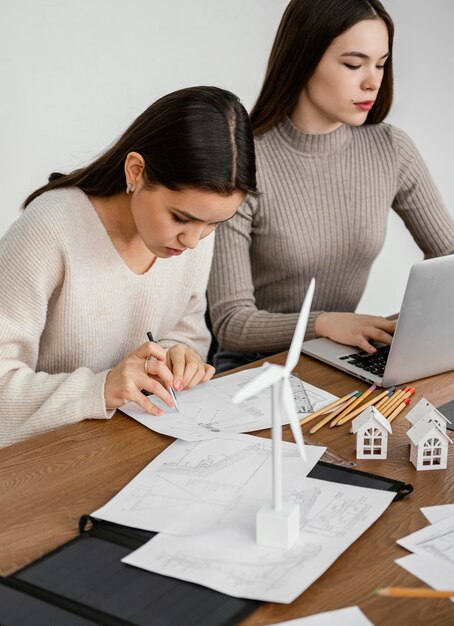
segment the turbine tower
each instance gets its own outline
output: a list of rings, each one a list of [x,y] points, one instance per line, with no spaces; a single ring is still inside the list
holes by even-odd
[[[294,438],[302,458],[306,461],[306,453],[296,406],[290,382],[290,376],[299,360],[315,287],[315,280],[312,279],[305,297],[300,313],[285,365],[267,364],[266,369],[236,393],[233,399],[234,404],[238,404],[266,388],[271,387],[272,433],[272,483],[273,499],[272,506],[268,504],[263,505],[257,514],[256,525],[257,544],[283,548],[289,548],[298,537],[300,520],[299,505],[291,501],[283,502],[282,495],[282,415],[286,416],[290,422]]]

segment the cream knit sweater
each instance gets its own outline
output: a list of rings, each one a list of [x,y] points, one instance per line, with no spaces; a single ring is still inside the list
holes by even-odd
[[[205,359],[210,337],[204,322],[206,288],[212,255],[214,237],[210,236],[201,242],[195,250],[167,259],[158,259],[144,275],[138,275],[129,269],[114,247],[91,202],[80,189],[68,188],[44,193],[33,201],[0,241],[0,447],[57,427],[89,418],[109,418],[113,412],[106,412],[103,391],[107,372],[129,353],[147,340],[146,333],[150,329],[165,349],[179,341],[195,350]]]
[[[391,206],[401,218],[427,258],[454,252],[454,220],[447,211],[425,165],[413,143],[404,132],[388,124],[368,125],[357,127],[343,126],[328,135],[306,135],[293,126],[289,118],[285,118],[281,123],[256,139],[258,187],[262,195],[258,198],[247,198],[233,218],[218,228],[209,291],[210,314],[215,335],[223,349],[239,352],[273,353],[288,349],[303,299],[311,278],[316,277],[316,289],[306,337],[314,338],[314,322],[320,311],[354,311],[363,293],[372,263],[381,249],[385,239],[388,213]]]

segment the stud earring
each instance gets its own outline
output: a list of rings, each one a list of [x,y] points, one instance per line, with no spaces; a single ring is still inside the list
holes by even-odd
[[[132,190],[132,184],[130,183],[128,183],[126,189],[126,194],[130,194],[130,193]]]

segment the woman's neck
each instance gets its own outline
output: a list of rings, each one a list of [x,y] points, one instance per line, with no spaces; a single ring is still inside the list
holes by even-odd
[[[143,274],[152,266],[157,257],[149,251],[138,232],[131,212],[130,201],[129,197],[125,193],[121,193],[110,197],[102,197],[88,196],[114,246],[124,261],[132,271],[138,274]]]
[[[312,135],[321,135],[330,133],[341,127],[342,123],[335,119],[331,119],[317,108],[302,94],[290,117],[294,126],[304,133]]]

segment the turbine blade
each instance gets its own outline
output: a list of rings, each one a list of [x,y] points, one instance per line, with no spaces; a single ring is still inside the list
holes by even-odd
[[[298,418],[297,410],[289,378],[285,377],[282,388],[282,401],[285,413],[289,419],[292,432],[296,443],[297,443],[299,451],[303,460],[306,461],[307,457],[301,427]]]
[[[232,400],[234,404],[238,404],[265,389],[271,386],[283,377],[284,373],[284,369],[282,366],[274,365],[270,365],[252,380],[242,387],[235,395]]]
[[[295,330],[289,350],[285,366],[286,372],[291,373],[297,364],[300,357],[302,344],[303,342],[315,288],[315,279],[312,278],[303,303]]]

